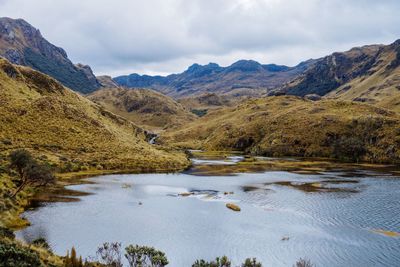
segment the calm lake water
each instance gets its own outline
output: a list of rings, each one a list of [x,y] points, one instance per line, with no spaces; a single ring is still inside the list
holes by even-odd
[[[400,229],[400,180],[397,176],[365,170],[349,171],[338,169],[313,173],[297,173],[285,171],[271,171],[218,175],[196,175],[195,168],[187,173],[161,174],[106,175],[87,179],[92,183],[70,186],[69,189],[91,193],[74,202],[43,203],[40,208],[25,212],[23,216],[29,219],[31,226],[17,233],[17,237],[28,242],[40,236],[46,238],[55,252],[64,256],[73,245],[83,257],[94,256],[97,246],[106,241],[119,241],[124,245],[131,244],[150,245],[165,252],[172,266],[190,266],[197,258],[210,259],[223,255],[230,257],[235,265],[239,265],[247,257],[257,257],[266,266],[291,266],[300,258],[308,258],[318,266],[400,266],[400,237],[396,236]],[[233,157],[224,160],[202,159],[193,160],[198,167],[208,165],[222,166],[226,169],[241,161],[242,157]],[[241,206],[241,212],[235,212],[225,207],[228,202]],[[180,196],[187,192],[192,192],[191,196]]]

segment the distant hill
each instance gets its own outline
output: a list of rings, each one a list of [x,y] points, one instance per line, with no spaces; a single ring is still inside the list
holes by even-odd
[[[0,18],[0,56],[4,57],[12,63],[27,66],[49,75],[61,82],[65,86],[82,93],[88,93],[93,91],[100,87],[100,85],[89,66],[79,64],[75,65],[69,60],[65,51],[61,48],[55,46],[43,38],[39,30],[38,30],[22,19],[3,18]]]
[[[122,86],[129,87],[145,87],[154,89],[168,95],[176,98],[201,95],[207,93],[228,94],[238,96],[247,95],[258,96],[265,93],[270,89],[288,82],[296,77],[313,65],[313,60],[306,61],[294,67],[283,66],[272,64],[264,65],[252,60],[241,60],[227,67],[222,67],[215,63],[211,63],[204,65],[194,64],[181,74],[172,74],[166,77],[160,76],[153,76],[133,74],[114,78],[115,82]]]
[[[392,44],[388,45],[370,45],[361,47],[357,47],[345,52],[337,53],[328,56],[318,60],[305,73],[284,86],[278,90],[276,90],[271,94],[284,94],[302,96],[310,94],[316,94],[330,98],[366,102],[380,106],[400,111],[400,100],[398,100],[400,95],[400,39]]]
[[[101,89],[87,96],[89,99],[101,105],[106,109],[111,111],[147,129],[155,129],[166,128],[174,126],[179,126],[195,119],[195,115],[191,113],[180,104],[175,101],[171,98],[160,93],[149,89],[135,89],[113,88]]]
[[[127,120],[108,111],[96,104],[63,86],[51,77],[26,67],[14,65],[4,59],[0,59],[0,156],[4,156],[14,149],[24,148],[30,150],[37,157],[59,167],[61,171],[69,171],[90,168],[144,170],[173,170],[185,167],[189,163],[183,153],[172,151],[165,147],[153,146],[147,143],[145,131]]]
[[[312,101],[293,96],[274,96],[244,101],[238,105],[213,111],[180,129],[172,129],[162,134],[160,142],[186,148],[212,150],[238,150],[256,155],[280,157],[285,156],[314,157],[322,157],[337,158],[350,161],[389,162],[400,163],[400,144],[398,138],[400,123],[400,116],[395,112],[365,104],[355,102],[330,100]]]
[[[177,100],[181,104],[189,109],[206,109],[224,107],[232,105],[234,101],[233,102],[232,98],[226,95],[220,95],[213,93],[207,93],[200,95],[191,97],[181,98]]]

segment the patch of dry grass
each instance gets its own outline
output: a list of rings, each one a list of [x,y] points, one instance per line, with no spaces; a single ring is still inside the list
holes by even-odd
[[[127,119],[142,127],[143,127],[152,131],[175,126],[180,126],[195,119],[195,115],[171,98],[162,94],[149,89],[136,89],[114,88],[97,90],[88,96],[89,99],[101,105],[106,109]]]
[[[75,171],[122,169],[145,171],[169,171],[185,168],[189,163],[186,157],[183,153],[164,147],[149,145],[145,139],[145,134],[143,130],[129,121],[110,112],[66,88],[48,76],[24,67],[16,66],[1,58],[0,63],[0,151],[4,155],[17,148],[25,148],[42,160],[58,166],[66,172]]]
[[[325,100],[314,102],[291,96],[278,96],[247,101],[237,106],[214,111],[181,129],[168,131],[161,136],[160,141],[166,144],[173,144],[177,147],[211,150],[239,150],[254,154],[278,157],[283,156],[316,157],[337,158],[353,161],[384,162],[400,162],[400,118],[396,113],[369,105],[360,103],[329,100]]]

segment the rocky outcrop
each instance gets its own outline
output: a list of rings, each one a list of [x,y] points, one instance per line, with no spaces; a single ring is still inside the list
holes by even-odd
[[[61,82],[64,85],[76,91],[83,93],[88,93],[93,91],[100,87],[99,83],[89,67],[81,64],[75,65],[69,60],[67,54],[63,49],[52,44],[43,38],[39,30],[35,28],[24,20],[20,19],[0,18],[0,56],[6,57],[11,63],[27,66],[49,75]]]
[[[115,88],[120,86],[113,80],[111,76],[105,75],[101,75],[103,76],[98,76],[96,77],[101,86],[101,87],[106,88]]]

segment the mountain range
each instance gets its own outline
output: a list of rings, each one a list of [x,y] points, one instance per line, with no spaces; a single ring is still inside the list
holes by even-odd
[[[181,73],[164,76],[155,76],[132,74],[113,78],[105,75],[96,77],[89,66],[81,64],[73,64],[68,58],[67,54],[63,49],[52,44],[45,39],[38,30],[22,19],[0,18],[0,55],[15,64],[27,66],[49,75],[71,89],[84,94],[89,94],[101,88],[113,88],[117,87],[136,88],[146,88],[155,90],[173,98],[184,99],[186,103],[194,103],[190,98],[196,98],[206,95],[216,95],[230,98],[251,97],[262,97],[272,95],[294,95],[303,97],[309,95],[319,97],[366,102],[400,111],[400,101],[397,100],[400,95],[400,39],[389,45],[369,45],[353,48],[345,52],[336,52],[323,58],[307,60],[293,67],[273,64],[262,64],[253,60],[240,60],[227,67],[222,67],[215,63],[204,65],[194,64]]]
[[[267,92],[271,89],[290,81],[301,74],[308,69],[314,64],[314,60],[309,60],[292,67],[282,65],[268,64],[264,65],[252,60],[240,60],[227,67],[222,67],[215,63],[210,63],[206,65],[193,64],[188,69],[181,73],[165,76],[154,76],[134,74],[116,77],[113,80],[121,86],[128,87],[142,87],[151,88],[173,97],[177,98],[200,95],[207,93],[228,94],[234,96],[248,95],[253,96],[258,96]]]

